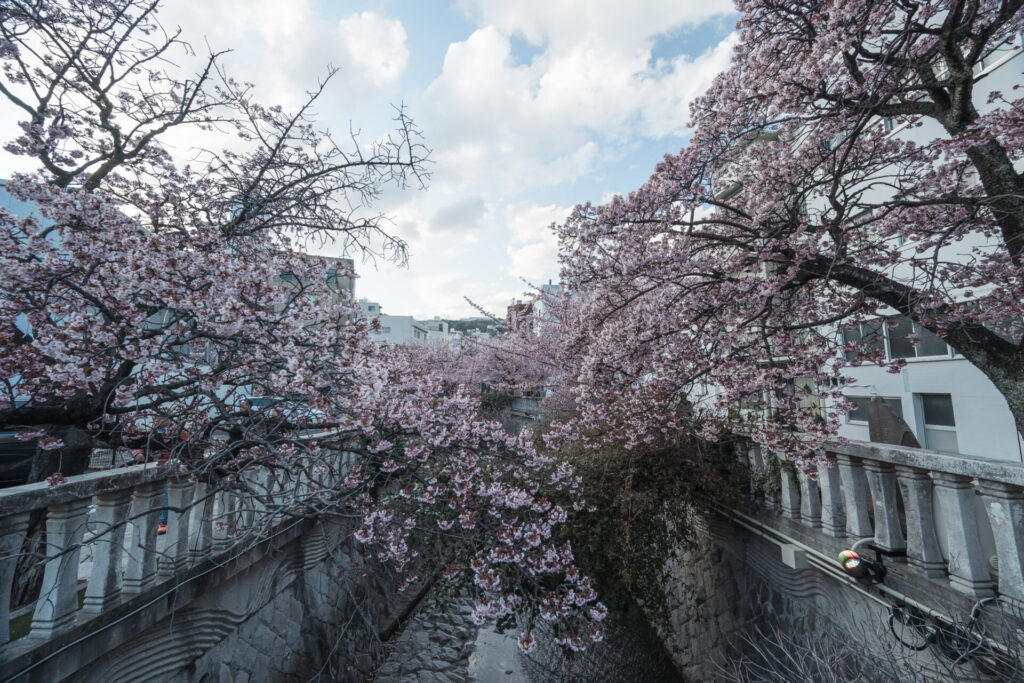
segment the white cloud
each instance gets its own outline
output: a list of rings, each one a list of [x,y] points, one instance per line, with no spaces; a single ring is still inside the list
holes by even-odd
[[[480,224],[487,212],[487,208],[483,197],[479,195],[471,195],[439,208],[431,220],[431,227],[433,232],[469,232],[479,229]]]
[[[409,52],[406,46],[406,33],[401,21],[386,19],[371,12],[363,12],[339,21],[339,37],[352,63],[362,67],[373,82],[379,85],[395,80],[400,76],[408,61]]]
[[[557,257],[558,242],[551,225],[563,222],[570,213],[571,209],[554,205],[540,206],[528,203],[521,203],[506,208],[506,221],[511,234],[511,240],[506,250],[510,260],[507,269],[510,275],[533,280],[540,280],[555,276],[558,270]]]
[[[449,191],[475,191],[485,183],[504,195],[512,198],[528,188],[571,182],[620,154],[619,146],[640,136],[654,138],[685,134],[689,103],[710,84],[711,79],[727,65],[735,39],[733,35],[696,57],[680,56],[668,60],[652,58],[656,38],[667,31],[732,9],[724,3],[657,3],[647,0],[640,5],[661,8],[649,18],[637,7],[624,12],[609,7],[626,7],[620,3],[597,3],[602,6],[579,11],[584,18],[574,26],[567,18],[576,11],[564,3],[495,3],[466,0],[471,14],[485,23],[465,40],[449,45],[441,74],[430,84],[416,108],[437,152],[435,185]],[[516,62],[510,37],[520,34],[544,47],[526,64]]]
[[[547,239],[555,240],[554,235],[551,229],[552,224],[559,224],[565,221],[572,209],[553,205],[540,206],[525,202],[506,207],[506,220],[512,236],[512,241],[516,243],[525,243]]]
[[[732,0],[676,0],[670,3],[659,0],[633,0],[629,3],[617,0],[518,0],[514,3],[503,0],[459,0],[459,4],[468,15],[484,25],[490,24],[509,34],[518,34],[534,45],[549,43],[556,45],[572,42],[582,36],[592,35],[599,37],[611,46],[622,45],[628,46],[652,36],[664,34],[681,25],[696,25],[715,16],[734,12]]]
[[[326,97],[338,104],[342,93],[350,103],[354,96],[365,96],[398,78],[404,70],[409,57],[404,26],[400,21],[386,18],[372,12],[357,13],[338,21],[329,20],[315,0],[205,0],[201,2],[170,2],[161,10],[160,19],[167,26],[181,25],[185,37],[202,54],[204,38],[214,50],[232,49],[224,59],[234,77],[255,82],[262,100],[293,108],[304,99],[304,92],[314,86],[329,64],[341,69]]]
[[[557,272],[557,246],[544,242],[537,242],[521,246],[509,246],[508,251],[510,259],[508,270],[511,274],[533,281],[552,276]]]

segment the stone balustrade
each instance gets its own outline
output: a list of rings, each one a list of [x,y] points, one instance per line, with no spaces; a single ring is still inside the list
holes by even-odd
[[[905,553],[907,569],[972,597],[996,596],[1024,606],[1024,464],[865,442],[830,444],[825,450],[829,462],[808,475],[781,458],[777,510],[792,523],[851,543],[870,538],[878,549],[897,555]],[[743,446],[752,469],[763,468],[772,456],[758,445]]]
[[[31,515],[45,515],[45,561],[40,594],[34,605],[27,638],[43,642],[67,631],[77,623],[114,608],[124,601],[180,577],[186,570],[249,541],[270,534],[273,526],[284,519],[277,504],[293,501],[306,493],[330,487],[338,471],[310,473],[310,480],[289,479],[267,468],[251,467],[241,474],[260,495],[244,496],[215,488],[168,467],[151,463],[82,474],[55,486],[42,482],[0,490],[0,624],[10,624],[12,590]],[[10,629],[0,629],[0,661],[6,658]],[[158,535],[159,518],[166,505],[168,512],[167,534]],[[351,458],[345,453],[340,458],[342,472]]]

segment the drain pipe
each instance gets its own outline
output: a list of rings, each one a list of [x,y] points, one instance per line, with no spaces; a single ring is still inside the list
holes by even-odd
[[[764,531],[760,522],[742,513],[724,509],[719,507],[719,511],[739,525],[758,536],[780,547],[784,545],[795,545],[808,554],[817,568],[833,578],[871,598],[882,606],[891,607],[889,603],[870,592],[836,568],[834,561],[823,553],[795,540],[782,542],[778,537]],[[952,617],[936,610],[884,584],[873,584],[876,588],[890,596],[934,617],[950,623],[956,623]],[[875,541],[872,537],[858,540],[853,546],[853,551],[865,543]]]

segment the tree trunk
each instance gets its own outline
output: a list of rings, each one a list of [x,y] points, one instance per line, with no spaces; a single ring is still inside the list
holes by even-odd
[[[985,143],[973,146],[967,150],[968,156],[978,172],[980,180],[989,199],[988,204],[997,223],[1000,227],[1005,245],[1015,266],[1019,269],[1024,268],[1024,181],[1016,172],[1005,148],[994,139]]]
[[[995,386],[1005,399],[1015,422],[1018,432],[1024,435],[1024,354],[1018,352],[1014,358],[995,357],[981,345],[964,344],[960,345],[951,342],[956,350],[979,369]]]

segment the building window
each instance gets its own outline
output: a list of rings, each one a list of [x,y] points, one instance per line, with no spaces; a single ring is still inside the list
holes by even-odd
[[[958,445],[955,426],[955,418],[950,394],[918,394],[923,414],[925,441],[924,446],[928,449],[958,453]]]
[[[382,327],[381,328],[381,332],[384,334],[390,334],[391,330],[390,326],[384,326]]]
[[[844,344],[856,344],[862,346],[865,353],[869,353],[878,349],[885,350],[885,344],[882,320],[873,320],[854,326],[842,329],[842,339]],[[848,350],[843,353],[847,361],[854,361],[858,354],[858,350]]]
[[[856,405],[856,408],[848,413],[846,417],[846,422],[857,422],[868,423],[868,418],[867,407],[873,397],[844,396],[845,401]],[[888,397],[882,397],[883,402],[897,415],[903,419],[902,402],[900,398]]]
[[[849,135],[850,131],[844,131],[837,134],[832,138],[824,143],[826,150],[831,151],[838,149],[843,142]]]
[[[842,341],[844,345],[856,344],[862,347],[866,355],[878,349],[885,351],[887,359],[908,358],[949,357],[951,352],[950,347],[942,340],[926,329],[904,317],[889,319],[896,324],[890,329],[881,319],[842,329]],[[853,362],[859,353],[855,350],[844,350],[844,356],[848,362]],[[919,344],[915,347],[908,338],[909,334],[916,334],[920,340]]]
[[[896,326],[888,329],[890,358],[915,358],[916,354],[914,346],[906,336],[913,333],[913,326],[911,321],[906,318],[898,318],[896,321]]]
[[[938,337],[916,323],[912,323],[907,317],[896,318],[896,326],[888,330],[890,358],[918,358],[942,356],[949,357],[949,347]],[[916,348],[906,336],[915,334],[921,339]]]
[[[882,128],[884,132],[891,132],[894,127],[894,120],[890,117],[882,117]]]

